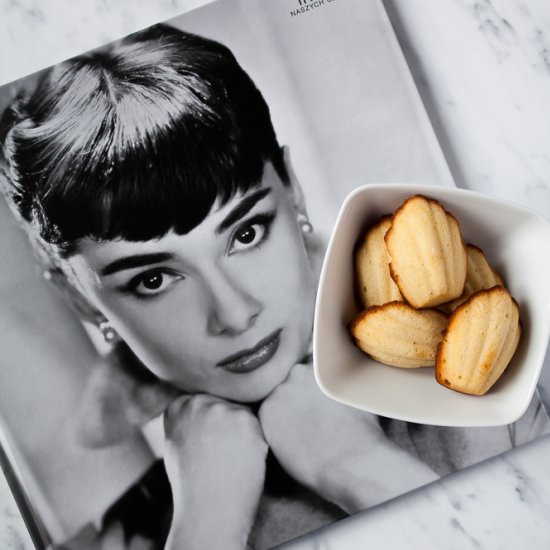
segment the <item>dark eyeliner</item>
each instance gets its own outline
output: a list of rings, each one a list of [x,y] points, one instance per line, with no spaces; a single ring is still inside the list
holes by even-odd
[[[158,274],[175,276],[171,271],[165,268],[154,268],[140,273],[131,278],[128,282],[118,288],[121,292],[132,295],[134,297],[141,300],[146,300],[155,298],[163,294],[165,291],[155,294],[143,294],[136,291],[139,286],[148,276],[152,276]]]
[[[266,212],[262,212],[255,215],[241,223],[234,231],[231,238],[231,243],[233,246],[236,234],[241,230],[256,224],[264,226],[264,233],[260,241],[250,249],[260,248],[269,238],[273,223],[275,221],[277,214],[276,210]]]

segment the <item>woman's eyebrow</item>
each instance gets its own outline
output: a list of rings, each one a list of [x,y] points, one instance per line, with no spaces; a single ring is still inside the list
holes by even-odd
[[[152,264],[167,261],[173,258],[173,254],[166,252],[160,252],[158,253],[153,253],[133,255],[117,259],[103,267],[99,272],[100,276],[105,276],[113,274],[113,273],[129,269],[146,266]]]
[[[271,192],[271,188],[268,187],[256,190],[256,191],[246,196],[231,210],[220,224],[216,228],[215,233],[220,234],[243,217],[261,200]]]

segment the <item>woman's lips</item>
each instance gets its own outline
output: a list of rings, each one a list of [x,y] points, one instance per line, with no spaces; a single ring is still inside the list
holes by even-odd
[[[278,349],[280,342],[281,328],[260,341],[257,345],[252,348],[243,350],[226,358],[216,365],[232,373],[248,373],[260,367],[272,358]]]

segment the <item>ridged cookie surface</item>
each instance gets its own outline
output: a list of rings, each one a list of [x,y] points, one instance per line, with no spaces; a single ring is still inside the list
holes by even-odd
[[[467,244],[467,274],[463,294],[457,300],[444,304],[443,308],[450,313],[456,309],[456,307],[465,301],[474,293],[480,290],[487,289],[497,285],[505,286],[501,277],[491,266],[481,248],[471,244]]]
[[[456,218],[446,211],[438,201],[419,195],[409,198],[395,211],[390,228],[386,234],[385,240],[390,256],[390,272],[400,291],[407,301],[415,308],[433,307],[457,298],[462,294],[466,278],[467,260],[466,250]]]
[[[390,275],[389,266],[389,257],[385,242],[384,237],[391,224],[391,215],[384,217],[367,231],[362,241],[355,252],[355,265],[358,294],[365,308],[375,305],[379,305],[396,300],[403,300],[402,295]]]
[[[437,382],[446,387],[466,394],[484,395],[500,377],[510,361],[518,345],[521,330],[519,320],[518,306],[507,290],[500,286],[476,292],[452,314],[437,354],[435,373]]]
[[[350,328],[352,334],[356,340],[358,347],[378,361],[385,364],[398,367],[411,368],[434,365],[438,345],[442,338],[442,332],[445,328],[448,319],[446,315],[436,310],[416,310],[404,302],[396,301],[379,306],[373,306],[360,313],[352,322]]]

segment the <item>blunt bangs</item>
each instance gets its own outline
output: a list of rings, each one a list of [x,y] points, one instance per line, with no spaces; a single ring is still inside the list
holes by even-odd
[[[215,42],[160,25],[126,38],[107,50],[93,52],[56,66],[44,75],[36,90],[24,104],[25,118],[10,131],[4,145],[9,166],[12,200],[23,218],[34,225],[43,240],[58,247],[62,255],[74,253],[78,239],[89,237],[98,240],[124,239],[142,241],[161,237],[171,229],[183,235],[202,222],[217,200],[222,205],[239,192],[244,192],[260,183],[265,163],[270,160],[284,183],[288,183],[288,177],[266,104],[261,94],[227,48]]]

